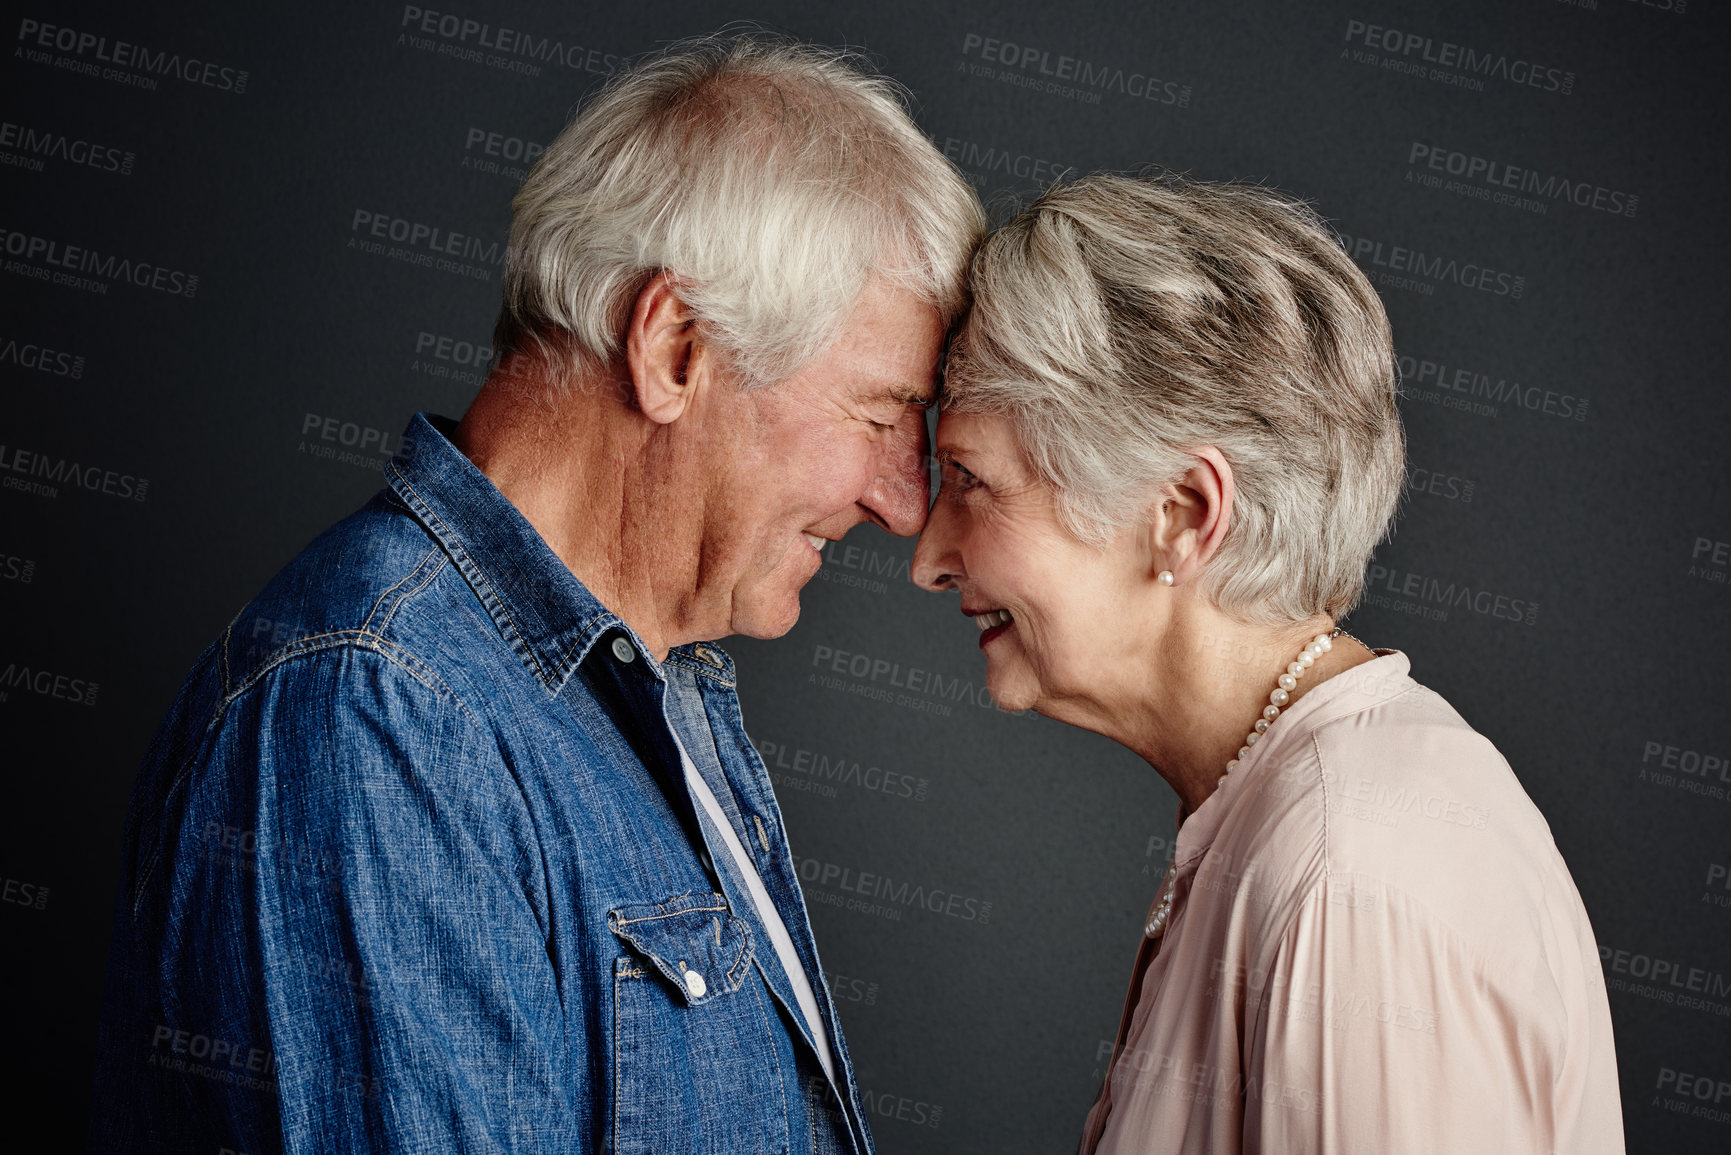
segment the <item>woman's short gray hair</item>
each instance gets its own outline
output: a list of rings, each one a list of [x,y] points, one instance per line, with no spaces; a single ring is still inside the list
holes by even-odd
[[[983,245],[972,264],[973,309],[951,346],[942,404],[945,410],[1006,416],[1027,459],[1056,495],[1062,522],[1079,539],[1100,546],[1146,511],[1155,491],[1192,467],[1194,447],[1217,446],[1233,469],[1237,497],[1226,538],[1199,580],[1202,593],[1221,610],[1249,624],[1286,625],[1323,613],[1336,621],[1358,603],[1370,554],[1386,532],[1405,484],[1405,453],[1391,331],[1377,293],[1321,219],[1304,204],[1257,187],[1176,178],[1095,175],[1048,191]]]
[[[953,321],[965,307],[967,262],[984,233],[984,214],[971,187],[909,119],[903,90],[851,54],[751,34],[683,42],[637,64],[616,78],[571,122],[538,160],[515,198],[496,345],[502,356],[533,350],[606,366],[618,362],[632,305],[648,280],[662,270],[675,275],[683,296],[750,386],[784,379],[830,344],[874,273],[907,288]]]

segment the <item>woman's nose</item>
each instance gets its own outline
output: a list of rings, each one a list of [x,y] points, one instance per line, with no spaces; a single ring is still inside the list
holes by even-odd
[[[916,546],[909,576],[915,584],[930,592],[943,592],[953,588],[956,577],[962,572],[960,556],[954,545],[959,516],[950,502],[940,494],[939,500],[932,506]]]

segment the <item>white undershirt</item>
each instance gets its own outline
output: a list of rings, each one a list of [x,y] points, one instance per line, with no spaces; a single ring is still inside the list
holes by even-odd
[[[797,1003],[807,1024],[820,1061],[832,1084],[836,1081],[830,1047],[812,986],[797,956],[790,936],[760,877],[711,789],[697,769],[675,733],[674,737],[680,752],[686,782],[720,834],[746,884],[748,893],[793,988]]]

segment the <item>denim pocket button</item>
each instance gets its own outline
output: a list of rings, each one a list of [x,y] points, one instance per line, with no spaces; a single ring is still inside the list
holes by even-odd
[[[707,984],[702,975],[695,971],[689,970],[684,973],[685,985],[693,998],[701,998],[707,993]]]

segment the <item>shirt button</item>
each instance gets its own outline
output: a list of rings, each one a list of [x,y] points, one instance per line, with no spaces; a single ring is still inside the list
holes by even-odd
[[[694,998],[701,998],[707,993],[707,984],[703,977],[697,972],[689,970],[684,973],[685,982],[690,995]]]
[[[615,638],[611,644],[611,648],[614,655],[618,660],[624,663],[629,663],[634,660],[636,653],[629,640],[621,636]]]

